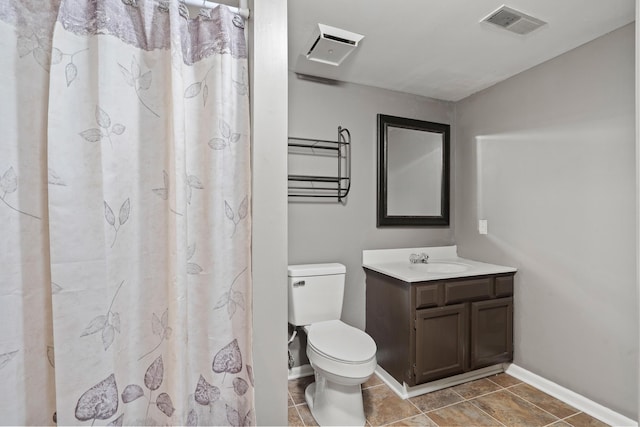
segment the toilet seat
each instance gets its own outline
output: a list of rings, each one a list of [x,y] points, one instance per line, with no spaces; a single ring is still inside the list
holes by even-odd
[[[307,345],[315,352],[319,355],[336,362],[351,364],[366,364],[375,359],[377,347],[374,341],[369,335],[362,331],[346,324],[339,320],[333,320],[315,323],[306,328],[308,340]]]

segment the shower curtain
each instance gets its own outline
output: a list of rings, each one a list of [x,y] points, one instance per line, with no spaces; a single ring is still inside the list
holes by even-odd
[[[0,424],[13,425],[254,425],[251,334],[250,183],[250,150],[247,57],[242,18],[225,6],[197,11],[173,0],[0,0]]]

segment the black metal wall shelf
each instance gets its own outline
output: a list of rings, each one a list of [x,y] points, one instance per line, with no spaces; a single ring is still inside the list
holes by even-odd
[[[349,130],[338,126],[338,136],[337,141],[306,138],[288,137],[289,154],[319,156],[335,158],[335,175],[314,175],[288,174],[288,197],[307,198],[336,198],[340,203],[348,195],[351,183],[350,175],[351,171],[351,136]]]

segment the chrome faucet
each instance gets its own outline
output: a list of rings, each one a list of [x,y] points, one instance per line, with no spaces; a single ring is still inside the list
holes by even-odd
[[[428,263],[428,260],[429,256],[423,252],[419,254],[414,253],[410,255],[409,259],[410,263],[414,264],[421,263]]]

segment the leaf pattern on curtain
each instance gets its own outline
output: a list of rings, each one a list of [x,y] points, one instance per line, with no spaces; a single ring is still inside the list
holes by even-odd
[[[80,132],[80,136],[89,142],[101,142],[106,136],[111,146],[113,149],[113,141],[110,135],[122,135],[126,128],[123,124],[117,123],[112,124],[110,116],[103,109],[96,105],[95,114],[95,118],[99,128],[90,128]]]
[[[172,328],[168,326],[168,308],[163,313],[159,319],[156,313],[153,313],[152,320],[152,334],[157,336],[161,339],[156,346],[155,346],[149,351],[138,358],[139,361],[156,351],[161,345],[165,340],[170,338],[172,333]]]
[[[236,311],[238,306],[239,307],[244,310],[244,295],[241,291],[237,291],[233,289],[234,286],[240,277],[246,272],[248,268],[246,266],[234,279],[231,283],[228,290],[226,290],[218,300],[218,301],[214,307],[214,310],[226,307],[229,318],[232,318]]]
[[[120,207],[117,222],[114,212],[106,201],[104,201],[104,216],[106,221],[114,230],[114,236],[110,246],[112,249],[116,242],[120,228],[127,222],[131,209],[130,200],[131,199],[127,198]]]
[[[236,143],[240,140],[241,134],[236,132],[232,132],[231,127],[225,120],[219,119],[219,128],[221,137],[212,138],[207,144],[214,150],[222,150]]]
[[[6,207],[16,212],[29,217],[40,220],[40,217],[24,211],[19,209],[12,204],[7,199],[8,195],[14,193],[18,190],[18,178],[15,171],[13,167],[10,167],[0,178],[0,200],[4,203]]]
[[[194,175],[188,175],[187,178],[187,202],[190,206],[191,202],[192,192],[193,189],[200,189],[200,190],[204,189],[204,187],[202,183],[198,177]]]
[[[46,44],[47,39],[39,37],[33,31],[29,34],[24,34],[18,38],[18,55],[22,58],[30,54],[36,62],[46,71],[48,71],[51,65],[54,64],[60,63],[62,59],[62,52],[56,48],[52,49],[51,46]]]
[[[0,73],[25,72],[15,79],[34,87],[24,96],[11,89],[12,102],[0,107],[0,127],[9,134],[0,146],[7,154],[0,162],[0,224],[19,242],[23,232],[39,234],[31,256],[49,263],[35,282],[51,285],[37,288],[45,302],[42,317],[50,316],[49,324],[40,323],[42,340],[22,344],[20,333],[5,339],[6,329],[0,326],[4,348],[0,352],[0,390],[31,381],[27,388],[41,390],[45,406],[16,392],[2,403],[3,418],[17,424],[40,424],[163,425],[249,425],[254,423],[250,301],[251,297],[250,251],[251,213],[249,111],[247,62],[243,20],[223,5],[190,17],[186,6],[169,1],[145,0],[52,0],[43,6],[40,0],[22,0],[0,8],[0,45],[7,54],[0,58]],[[48,376],[37,374],[14,380],[14,364],[27,373],[26,354],[36,353]],[[35,128],[4,107],[25,105],[40,115],[34,117]],[[30,305],[0,298],[0,310],[29,310]],[[0,262],[24,270],[22,255],[15,250]],[[27,280],[11,272],[16,296],[26,292]],[[35,154],[25,161],[17,154],[21,143]],[[9,283],[1,271],[0,283]]]
[[[235,339],[219,351],[214,357],[212,365],[212,370],[217,373],[229,373],[234,374],[240,372],[242,369],[242,356],[237,339]]]
[[[196,249],[196,245],[195,243],[192,245],[188,246],[187,251],[187,274],[195,275],[203,272],[203,268],[198,265],[197,263],[193,262],[191,262],[191,260],[195,254]]]
[[[195,401],[199,404],[204,406],[209,405],[213,403],[219,399],[221,393],[219,388],[215,386],[210,384],[206,381],[202,375],[200,375],[196,388],[195,393]]]
[[[246,73],[246,69],[244,69],[241,75],[241,80],[239,81],[232,79],[234,86],[234,87],[238,94],[244,96],[248,95],[248,88],[249,90],[248,84],[246,81],[245,75]]]
[[[162,199],[168,202],[171,194],[171,184],[169,175],[166,170],[162,170],[163,180],[163,187],[153,188],[152,192]],[[177,211],[174,207],[168,206],[169,211],[178,216],[183,216],[184,214]],[[187,196],[188,202],[190,205],[192,186],[188,184],[187,186],[188,190],[188,194]]]
[[[187,208],[191,203],[194,188],[195,189],[199,190],[204,189],[204,186],[199,178],[194,175],[186,175],[186,186]],[[162,170],[163,180],[163,187],[153,188],[151,191],[163,200],[168,201],[171,194],[171,187],[169,175],[166,170]],[[183,216],[183,213],[178,212],[173,208],[169,206],[169,210],[176,215]]]
[[[83,337],[95,334],[101,332],[102,343],[105,351],[110,347],[114,340],[116,332],[120,334],[120,316],[118,312],[112,310],[115,300],[120,290],[125,282],[122,281],[116,291],[107,310],[106,314],[94,317],[89,323],[80,336]]]
[[[73,63],[75,55],[88,51],[88,49],[82,49],[72,53],[62,53],[63,56],[69,56],[69,62],[65,66],[65,79],[68,88],[78,76],[78,69],[74,62]]]
[[[75,410],[75,418],[80,421],[97,420],[106,420],[113,416],[117,411],[119,402],[118,397],[118,390],[115,375],[111,374],[105,379],[93,386],[82,394],[78,400]]]
[[[134,56],[129,69],[119,63],[120,70],[124,78],[127,85],[133,88],[138,99],[142,106],[143,106],[155,116],[159,118],[161,116],[153,110],[143,99],[140,91],[146,91],[151,87],[152,79],[152,71],[149,70],[142,72],[136,58]]]
[[[248,213],[248,198],[245,196],[240,203],[235,213],[233,209],[225,199],[225,214],[228,219],[232,221],[234,227],[231,236],[235,234],[237,226],[241,221],[245,219]]]
[[[204,75],[202,79],[196,82],[191,84],[185,89],[184,94],[184,98],[193,98],[201,94],[202,94],[203,105],[206,106],[209,91],[209,87],[207,83],[207,79],[210,73],[214,67],[210,67],[208,71]]]
[[[51,47],[51,41],[49,37],[44,37],[31,29],[25,28],[18,37],[17,46],[18,54],[20,58],[31,56],[38,64],[44,70],[48,72],[51,66],[63,63],[64,58],[68,58],[68,62],[65,62],[65,76],[67,87],[78,77],[78,69],[74,62],[74,57],[79,54],[88,51],[88,49],[81,49],[74,52],[65,52],[55,47]]]

